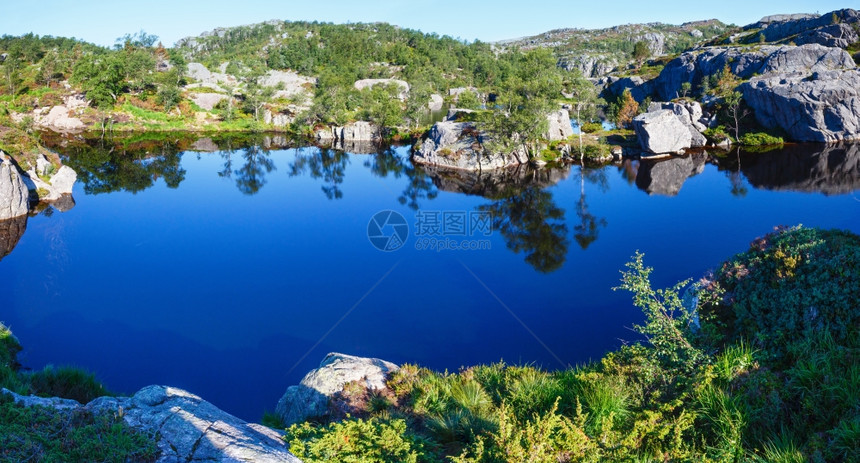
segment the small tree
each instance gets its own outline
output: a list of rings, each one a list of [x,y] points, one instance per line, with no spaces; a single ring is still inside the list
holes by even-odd
[[[619,100],[617,117],[616,120],[617,127],[629,128],[631,126],[633,118],[638,115],[639,109],[639,105],[633,97],[630,89],[625,89]]]
[[[633,53],[633,57],[636,61],[639,66],[641,66],[643,62],[651,56],[651,52],[646,41],[637,41],[634,45]]]
[[[571,74],[570,78],[566,83],[567,91],[572,94],[574,101],[575,119],[580,128],[579,135],[579,143],[580,159],[582,163],[584,157],[582,128],[585,123],[590,121],[597,115],[597,105],[599,100],[595,86],[576,69]]]

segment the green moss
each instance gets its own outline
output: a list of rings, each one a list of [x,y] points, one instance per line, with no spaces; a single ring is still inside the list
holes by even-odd
[[[763,132],[756,133],[746,133],[740,137],[739,142],[741,145],[748,146],[759,146],[782,145],[785,141],[780,137],[776,137]]]

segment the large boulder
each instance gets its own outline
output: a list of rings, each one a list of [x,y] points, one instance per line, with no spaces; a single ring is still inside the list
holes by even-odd
[[[17,168],[6,154],[0,151],[0,220],[4,220],[13,218],[28,214],[29,210],[29,193],[28,188]]]
[[[358,90],[362,90],[368,88],[378,85],[395,85],[399,87],[398,98],[402,101],[407,98],[410,88],[409,84],[405,81],[401,80],[387,78],[385,79],[365,79],[359,80],[354,83],[354,87]]]
[[[658,154],[663,153],[677,153],[692,147],[692,137],[690,127],[681,121],[672,110],[662,109],[637,116],[633,119],[633,126],[640,144],[645,151]]]
[[[438,94],[431,94],[428,104],[428,109],[431,111],[439,111],[443,108],[444,100],[442,96]]]
[[[564,109],[559,110],[551,113],[547,116],[548,124],[548,130],[544,137],[549,141],[564,140],[573,135],[573,131],[571,123],[571,119],[568,110]]]
[[[709,119],[703,117],[703,112],[701,106],[698,102],[686,101],[681,102],[653,102],[649,105],[648,112],[663,110],[669,110],[673,112],[685,126],[687,126],[691,136],[691,147],[704,147],[708,139],[701,133],[707,129],[705,122]]]
[[[278,89],[273,97],[276,98],[293,98],[300,95],[305,96],[309,95],[314,85],[316,85],[316,79],[300,75],[292,71],[284,71],[270,70],[258,80],[259,85],[266,87],[277,87]]]
[[[644,80],[641,76],[636,76],[620,78],[611,76],[608,79],[606,88],[602,95],[607,98],[614,97],[618,97],[622,95],[624,91],[629,89],[633,98],[638,102],[642,102],[653,94],[655,85],[653,80]]]
[[[666,196],[676,196],[687,178],[703,172],[707,156],[703,153],[697,153],[689,156],[675,157],[665,160],[654,161],[650,160],[642,160],[636,174],[636,184],[638,188],[648,193]]]
[[[203,83],[212,84],[221,84],[236,85],[238,82],[235,77],[225,73],[226,66],[222,66],[221,72],[213,72],[200,63],[190,62],[187,66],[187,76],[190,78]]]
[[[698,86],[703,80],[719,73],[727,66],[732,73],[743,79],[768,73],[786,73],[823,71],[837,69],[852,69],[856,66],[850,55],[844,50],[812,44],[800,46],[792,46],[722,47],[707,47],[686,52],[668,63],[653,82],[653,89],[659,99],[666,101],[679,97],[683,83],[688,83]]]
[[[832,142],[846,140],[860,140],[860,70],[832,70],[808,73],[774,74],[755,77],[741,87],[744,99],[753,110],[758,121],[763,125],[770,128],[781,128],[795,141]]]
[[[473,123],[465,122],[443,121],[435,124],[431,129],[428,137],[415,152],[413,156],[413,161],[420,164],[449,168],[477,171],[497,169],[514,166],[528,162],[528,154],[523,148],[514,148],[510,153],[492,152],[486,147],[484,138]]]
[[[398,369],[397,365],[380,359],[359,357],[337,353],[329,353],[321,362],[319,367],[309,372],[301,381],[299,385],[290,386],[277,404],[276,412],[286,425],[304,421],[310,418],[326,416],[329,412],[330,399],[336,394],[342,391],[347,383],[360,382],[367,390],[382,390],[387,388],[386,383],[387,376]]]
[[[228,99],[227,95],[216,93],[193,93],[190,98],[196,105],[205,110],[210,111],[215,108],[217,104],[224,100]]]
[[[34,123],[39,127],[61,133],[72,132],[77,132],[83,130],[86,126],[83,121],[74,115],[76,110],[63,105],[59,105],[51,108],[47,115],[36,114],[34,118]]]
[[[340,134],[337,138],[342,141],[346,142],[369,141],[378,141],[381,137],[381,132],[380,127],[370,122],[362,121],[352,123],[348,124],[341,129]]]
[[[101,397],[87,404],[86,408],[92,411],[119,414],[129,426],[146,434],[156,436],[158,449],[161,453],[157,463],[175,463],[195,461],[220,462],[282,462],[301,463],[299,459],[290,453],[281,433],[261,425],[246,422],[223,411],[197,396],[180,389],[166,386],[150,386],[142,389],[130,398]]]
[[[26,177],[19,173],[18,169],[9,156],[0,150],[0,220],[26,215],[29,211],[29,203],[28,199],[29,195],[28,188],[25,181]]]

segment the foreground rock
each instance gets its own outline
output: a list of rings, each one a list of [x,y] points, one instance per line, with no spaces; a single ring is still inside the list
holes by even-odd
[[[817,72],[769,75],[755,77],[741,87],[746,102],[755,112],[756,119],[765,127],[783,129],[795,141],[830,142],[849,140],[860,140],[860,70],[831,70]]]
[[[657,154],[666,153],[678,153],[691,147],[693,143],[693,139],[689,126],[684,124],[681,120],[671,109],[662,109],[639,115],[633,119],[633,126],[638,139],[643,149],[648,152]]]
[[[197,396],[180,389],[164,386],[147,386],[131,397],[100,397],[83,406],[74,400],[31,396],[22,396],[3,389],[0,392],[8,393],[18,405],[29,407],[38,406],[60,410],[72,410],[82,408],[94,413],[105,413],[121,417],[128,426],[144,434],[155,437],[160,454],[156,463],[180,463],[198,461],[231,463],[244,462],[285,463],[302,463],[299,459],[290,453],[280,433],[264,426],[245,422],[221,410]]]
[[[524,148],[520,147],[515,148],[508,152],[492,152],[486,147],[484,138],[473,123],[463,122],[444,121],[435,123],[427,138],[413,156],[413,161],[419,164],[448,168],[476,171],[490,170],[511,167],[528,162],[528,154]]]
[[[707,155],[702,153],[698,153],[687,156],[676,157],[666,160],[656,161],[642,160],[636,175],[636,184],[638,188],[648,193],[666,196],[677,196],[687,178],[698,174],[704,171]]]
[[[10,157],[0,150],[0,220],[5,220],[25,215],[29,213],[29,192],[27,186],[17,168],[12,162]]]
[[[336,394],[342,391],[347,383],[359,381],[367,390],[382,390],[387,388],[385,382],[387,375],[399,369],[397,365],[380,359],[359,357],[336,353],[330,353],[323,360],[318,368],[311,371],[303,378],[299,385],[289,387],[277,404],[276,412],[286,425],[304,421],[309,418],[326,416],[329,412],[330,399]]]
[[[174,463],[194,461],[229,462],[282,462],[301,463],[298,459],[289,452],[281,434],[264,426],[245,422],[221,410],[197,396],[177,388],[162,386],[147,386],[129,398],[119,398],[103,397],[90,402],[86,407],[91,410],[112,413],[121,413],[125,422],[131,427],[145,433],[157,436],[157,445],[161,453],[158,463]]]

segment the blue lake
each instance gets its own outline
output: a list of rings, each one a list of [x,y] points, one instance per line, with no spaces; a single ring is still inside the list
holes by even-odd
[[[116,144],[99,148],[55,147],[80,174],[74,193],[76,206],[64,213],[51,208],[29,219],[17,245],[0,263],[0,317],[26,346],[19,360],[34,370],[48,364],[85,366],[114,391],[131,393],[148,384],[168,384],[188,389],[230,412],[252,421],[274,408],[279,396],[331,351],[425,365],[440,370],[501,360],[556,368],[595,359],[624,342],[638,339],[629,327],[642,319],[627,293],[613,291],[622,268],[636,250],[644,252],[657,287],[700,276],[776,226],[799,224],[860,232],[860,147],[797,146],[767,153],[734,153],[724,158],[700,154],[661,162],[631,161],[601,168],[522,169],[502,175],[471,175],[429,171],[411,165],[405,146],[364,155],[316,148],[275,148],[268,139],[263,146],[199,142],[195,146],[218,151],[196,152],[175,143],[148,143],[137,149]],[[374,214],[389,209],[405,217],[409,235],[398,249],[383,253],[368,239],[368,225]],[[479,248],[474,250],[419,249],[441,244]],[[390,224],[379,229],[386,237],[399,232]]]

